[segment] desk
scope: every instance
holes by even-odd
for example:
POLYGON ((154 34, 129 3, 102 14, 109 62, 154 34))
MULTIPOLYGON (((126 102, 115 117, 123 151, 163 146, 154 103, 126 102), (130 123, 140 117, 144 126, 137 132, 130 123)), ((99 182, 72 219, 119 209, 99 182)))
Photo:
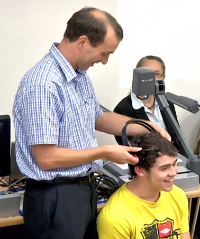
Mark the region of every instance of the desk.
MULTIPOLYGON (((14 216, 16 217, 0 218, 0 227, 4 227, 17 225, 24 224, 24 221, 22 216, 14 216)), ((97 204, 97 212, 99 213, 103 207, 104 207, 105 203, 100 203, 102 204, 97 204)))
MULTIPOLYGON (((196 207, 191 229, 191 239, 193 239, 195 227, 196 226, 196 222, 199 210, 200 202, 200 184, 198 190, 189 191, 185 192, 186 195, 189 201, 189 215, 190 213, 192 202, 192 198, 198 198, 197 201, 196 207)), ((4 227, 8 226, 19 225, 24 223, 23 218, 22 216, 15 216, 17 217, 0 218, 0 227, 4 227)), ((103 204, 97 204, 97 212, 100 212, 103 207, 104 207, 105 203, 101 203, 103 204)), ((4 189, 5 191, 5 188, 4 189)))
POLYGON ((0 219, 0 227, 4 227, 17 225, 24 224, 24 221, 22 216, 14 216, 16 217, 1 218, 0 219))

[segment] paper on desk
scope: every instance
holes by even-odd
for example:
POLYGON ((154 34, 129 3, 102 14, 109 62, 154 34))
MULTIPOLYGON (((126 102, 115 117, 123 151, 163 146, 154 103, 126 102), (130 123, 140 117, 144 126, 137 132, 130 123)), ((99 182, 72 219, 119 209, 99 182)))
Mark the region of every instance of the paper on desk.
POLYGON ((179 158, 177 158, 177 162, 182 162, 184 161, 179 158))
POLYGON ((121 164, 113 163, 122 169, 124 170, 128 169, 128 164, 121 164))

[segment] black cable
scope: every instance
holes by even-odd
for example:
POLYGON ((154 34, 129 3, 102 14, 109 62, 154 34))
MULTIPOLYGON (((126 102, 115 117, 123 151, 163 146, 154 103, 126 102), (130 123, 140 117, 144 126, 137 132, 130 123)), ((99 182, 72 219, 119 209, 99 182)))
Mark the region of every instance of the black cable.
POLYGON ((97 198, 97 201, 104 199, 107 199, 119 188, 117 183, 113 178, 103 174, 102 175, 97 173, 95 173, 95 190, 97 198))

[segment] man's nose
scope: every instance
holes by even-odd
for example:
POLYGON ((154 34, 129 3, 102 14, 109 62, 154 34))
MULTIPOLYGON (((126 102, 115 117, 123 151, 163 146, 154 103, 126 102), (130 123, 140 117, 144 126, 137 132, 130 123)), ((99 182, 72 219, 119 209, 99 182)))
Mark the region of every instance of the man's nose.
POLYGON ((108 62, 109 56, 104 56, 101 61, 103 65, 104 63, 104 65, 108 62))

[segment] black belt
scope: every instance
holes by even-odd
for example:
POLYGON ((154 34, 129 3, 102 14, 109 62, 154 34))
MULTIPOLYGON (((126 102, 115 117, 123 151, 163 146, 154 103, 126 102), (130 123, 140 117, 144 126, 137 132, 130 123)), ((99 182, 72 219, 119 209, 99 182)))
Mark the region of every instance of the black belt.
POLYGON ((72 184, 85 183, 89 183, 93 181, 94 179, 94 174, 93 172, 88 175, 83 177, 57 177, 52 180, 44 180, 38 181, 30 179, 28 180, 32 181, 35 181, 37 183, 67 183, 72 184))

